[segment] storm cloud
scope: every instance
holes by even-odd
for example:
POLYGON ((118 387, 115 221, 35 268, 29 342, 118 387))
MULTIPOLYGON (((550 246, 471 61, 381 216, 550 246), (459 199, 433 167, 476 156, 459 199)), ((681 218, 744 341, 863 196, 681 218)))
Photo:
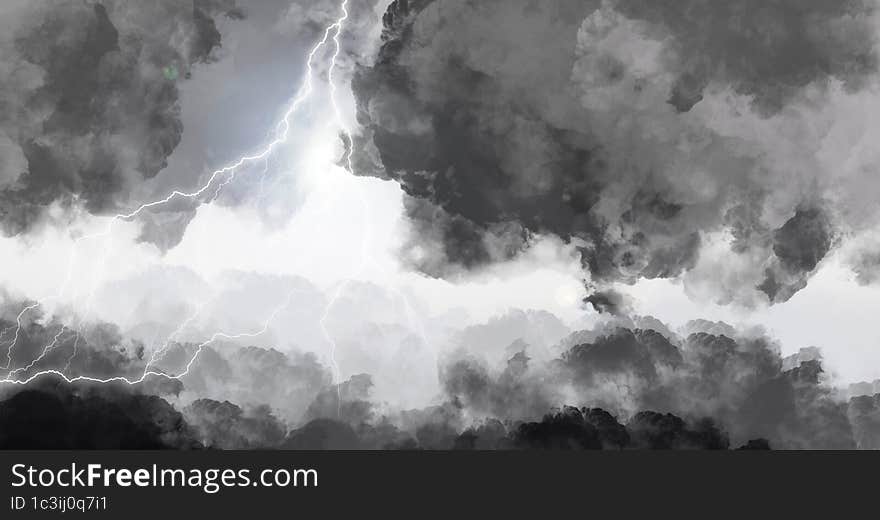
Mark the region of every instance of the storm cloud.
POLYGON ((540 235, 555 234, 579 247, 590 287, 600 290, 609 282, 684 276, 687 283, 710 287, 709 298, 719 302, 784 302, 801 289, 833 247, 837 236, 856 224, 841 217, 828 181, 832 176, 809 140, 796 140, 799 129, 823 118, 809 104, 831 96, 854 96, 873 81, 877 69, 872 2, 853 0, 835 3, 789 0, 758 6, 748 1, 718 3, 696 0, 660 2, 633 0, 538 2, 527 1, 399 0, 391 3, 384 18, 383 44, 373 64, 359 70, 353 81, 363 133, 359 148, 359 173, 397 180, 405 191, 414 233, 403 251, 410 262, 429 274, 442 276, 515 257, 540 235), (715 253, 737 258, 726 265, 713 261, 715 253), (711 276, 707 271, 719 269, 730 274, 711 276))
POLYGON ((196 0, 192 2, 152 2, 148 4, 120 1, 92 3, 74 2, 39 2, 5 7, 6 15, 18 22, 11 37, 5 36, 0 43, 0 66, 4 71, 0 89, 0 141, 4 149, 3 180, 0 184, 0 225, 7 236, 27 232, 54 204, 66 208, 82 208, 93 214, 116 213, 131 203, 131 193, 167 166, 167 159, 179 144, 183 130, 178 83, 187 79, 199 64, 210 62, 221 41, 213 18, 221 16, 240 16, 232 1, 196 0))
POLYGON ((73 386, 57 381, 49 381, 34 387, 3 392, 5 397, 0 403, 0 449, 197 449, 202 447, 194 431, 175 408, 162 398, 152 395, 145 395, 117 385, 111 387, 73 386))

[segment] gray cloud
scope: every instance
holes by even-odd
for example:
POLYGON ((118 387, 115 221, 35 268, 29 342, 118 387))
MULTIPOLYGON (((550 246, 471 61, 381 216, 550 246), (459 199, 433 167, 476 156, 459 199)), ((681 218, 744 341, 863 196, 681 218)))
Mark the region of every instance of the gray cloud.
POLYGON ((0 194, 0 222, 6 235, 26 232, 43 216, 49 204, 79 205, 94 214, 115 212, 126 206, 133 191, 168 165, 167 160, 180 142, 183 130, 178 83, 188 78, 196 65, 210 61, 221 40, 213 17, 235 14, 232 2, 197 0, 193 2, 162 2, 146 4, 111 1, 91 4, 78 2, 35 2, 18 12, 14 38, 3 41, 4 68, 14 71, 0 86, 0 126, 9 158, 4 160, 4 180, 0 194))
MULTIPOLYGON (((89 323, 71 322, 68 316, 46 317, 37 309, 22 315, 20 328, 17 321, 18 313, 29 303, 7 302, 0 309, 0 338, 4 344, 2 364, 6 366, 6 352, 10 352, 10 361, 7 369, 3 371, 4 377, 13 371, 18 379, 23 379, 41 370, 67 368, 69 377, 84 375, 101 378, 124 376, 134 379, 138 378, 146 362, 144 342, 125 337, 115 325, 103 322, 89 323)), ((166 385, 165 390, 175 391, 166 385)))
POLYGON ((207 399, 199 399, 184 408, 183 413, 187 421, 198 433, 198 437, 206 447, 220 449, 253 449, 279 446, 286 434, 286 428, 278 419, 274 417, 268 407, 257 407, 246 411, 229 401, 220 402, 207 399))
POLYGON ((877 60, 874 50, 875 35, 870 24, 865 21, 875 6, 867 0, 847 0, 831 3, 820 0, 790 0, 757 5, 747 2, 710 3, 699 0, 621 0, 613 4, 621 13, 630 18, 649 22, 674 38, 673 49, 677 55, 676 80, 670 102, 677 101, 678 108, 684 111, 698 102, 704 88, 711 83, 729 84, 735 91, 754 97, 754 103, 762 112, 778 111, 803 88, 815 81, 823 82, 836 77, 852 90, 862 86, 867 76, 875 71, 877 60))
MULTIPOLYGON (((547 410, 566 404, 600 408, 612 414, 633 436, 626 446, 678 448, 702 446, 721 447, 747 445, 750 440, 766 439, 773 448, 806 449, 850 449, 864 444, 853 431, 868 431, 852 419, 856 409, 825 382, 820 358, 813 352, 783 360, 773 342, 763 336, 741 336, 722 324, 714 328, 735 333, 730 336, 700 332, 684 337, 648 329, 612 328, 604 332, 577 331, 567 343, 560 359, 534 363, 521 353, 514 354, 502 367, 479 359, 480 344, 471 345, 470 354, 449 359, 440 371, 445 394, 457 412, 446 423, 456 426, 466 417, 478 421, 467 436, 477 436, 477 430, 496 421, 504 427, 504 435, 485 434, 490 445, 510 435, 537 435, 536 441, 522 441, 527 445, 558 441, 542 440, 543 432, 571 431, 587 445, 603 445, 601 439, 579 419, 556 415, 540 423, 547 410), (535 424, 517 431, 519 422, 535 424)), ((862 405, 858 416, 864 424, 870 425, 871 409, 862 405)))
POLYGON ((849 404, 848 413, 849 419, 852 424, 853 431, 856 442, 860 449, 866 449, 875 450, 880 449, 880 392, 879 394, 859 396, 852 398, 849 404))
MULTIPOLYGON (((315 398, 330 385, 331 377, 329 368, 319 363, 313 354, 287 355, 275 350, 256 347, 231 348, 224 354, 213 348, 203 349, 195 366, 182 380, 186 389, 196 395, 218 400, 228 400, 239 405, 250 407, 265 405, 275 414, 290 425, 301 421, 315 398)), ((170 355, 165 357, 169 366, 178 367, 183 365, 192 354, 192 349, 181 349, 179 360, 170 355)))
POLYGON ((877 70, 872 27, 873 5, 859 0, 838 3, 786 1, 756 8, 749 2, 725 2, 569 1, 541 4, 524 0, 475 4, 459 0, 393 1, 384 19, 383 45, 373 65, 360 69, 353 82, 364 132, 359 154, 364 173, 397 180, 409 197, 406 207, 413 222, 413 237, 403 253, 422 271, 441 276, 513 257, 527 247, 535 234, 555 234, 578 245, 592 285, 600 289, 605 282, 680 276, 715 284, 704 270, 696 270, 708 234, 726 232, 733 238, 727 249, 749 267, 736 283, 714 289, 717 301, 785 301, 800 289, 830 251, 840 223, 823 206, 822 171, 812 149, 801 149, 804 171, 791 173, 778 156, 789 142, 776 143, 736 129, 739 123, 757 128, 804 124, 783 109, 801 102, 807 92, 823 92, 835 81, 851 94, 867 84, 877 70))

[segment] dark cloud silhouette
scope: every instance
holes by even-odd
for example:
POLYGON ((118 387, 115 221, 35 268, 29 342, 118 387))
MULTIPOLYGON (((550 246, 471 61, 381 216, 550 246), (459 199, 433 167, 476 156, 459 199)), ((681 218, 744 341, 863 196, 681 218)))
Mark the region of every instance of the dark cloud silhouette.
POLYGON ((8 392, 0 404, 0 449, 192 449, 202 447, 181 414, 166 401, 156 396, 138 394, 120 385, 109 387, 72 386, 54 381, 8 392))
POLYGON ((548 414, 539 422, 522 423, 510 433, 512 446, 523 449, 554 449, 571 450, 622 449, 630 444, 630 436, 625 427, 619 424, 610 414, 600 409, 586 409, 582 410, 572 407, 565 407, 561 412, 548 414))
POLYGON ((771 301, 786 301, 796 292, 806 286, 808 277, 831 250, 834 232, 830 220, 820 209, 800 209, 780 228, 773 233, 773 250, 779 265, 767 269, 766 279, 758 288, 766 294, 771 301))
POLYGON ((596 291, 586 297, 584 301, 592 306, 597 312, 605 314, 617 315, 621 314, 625 307, 625 297, 616 291, 610 290, 604 290, 602 291, 596 291))
POLYGON ((327 419, 317 419, 291 432, 284 441, 282 448, 293 450, 356 450, 362 448, 361 440, 353 428, 346 423, 327 419))
POLYGON ((709 419, 701 420, 692 425, 686 424, 684 420, 671 414, 663 414, 648 411, 638 413, 628 422, 627 426, 633 446, 640 449, 708 449, 712 450, 725 449, 729 448, 729 441, 726 435, 709 419))
MULTIPOLYGON (((546 414, 540 421, 511 423, 506 426, 500 421, 490 420, 464 431, 457 437, 452 445, 453 449, 474 450, 517 449, 550 450, 697 449, 728 449, 729 443, 726 434, 715 425, 711 419, 703 419, 689 423, 671 414, 661 414, 654 412, 639 412, 625 425, 619 423, 615 417, 606 411, 598 408, 579 408, 567 406, 560 410, 546 414)), ((748 443, 749 449, 770 448, 766 441, 755 440, 748 443)))

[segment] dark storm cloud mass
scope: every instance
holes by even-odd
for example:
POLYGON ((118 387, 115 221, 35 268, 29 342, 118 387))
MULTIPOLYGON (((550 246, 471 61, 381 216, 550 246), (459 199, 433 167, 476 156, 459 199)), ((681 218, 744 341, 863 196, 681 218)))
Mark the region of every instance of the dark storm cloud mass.
POLYGON ((823 81, 833 77, 841 80, 850 88, 857 88, 876 65, 873 45, 874 35, 871 27, 863 18, 870 13, 873 4, 865 0, 845 0, 834 2, 819 0, 792 0, 772 2, 739 1, 717 2, 702 0, 621 0, 616 4, 619 11, 627 17, 656 24, 675 36, 674 49, 680 57, 677 79, 672 94, 677 109, 687 111, 701 99, 703 89, 711 82, 726 83, 737 91, 754 97, 754 102, 762 111, 777 111, 802 88, 817 80, 823 81))
POLYGON ((195 449, 201 447, 192 429, 177 410, 162 398, 152 395, 143 395, 123 386, 102 387, 69 385, 56 381, 49 381, 24 389, 16 388, 6 394, 0 404, 0 449, 195 449))
POLYGON ((0 183, 0 223, 5 234, 23 233, 45 214, 48 205, 57 202, 65 206, 80 204, 91 213, 113 212, 130 203, 128 196, 137 186, 158 173, 181 140, 182 126, 177 82, 185 80, 197 64, 212 61, 212 54, 221 44, 214 16, 240 16, 232 0, 196 0, 192 1, 130 2, 125 1, 83 2, 34 2, 14 13, 18 18, 14 36, 3 39, 0 54, 4 69, 12 71, 0 80, 0 143, 5 143, 4 155, 21 158, 14 162, 18 171, 7 172, 12 178, 0 183))
MULTIPOLYGON (((875 39, 870 20, 874 4, 860 0, 837 2, 788 0, 776 2, 649 1, 645 0, 535 2, 531 1, 397 0, 390 5, 384 19, 383 45, 373 65, 359 70, 353 82, 363 134, 359 173, 394 178, 408 195, 406 206, 415 228, 407 250, 413 263, 430 274, 443 275, 516 256, 536 234, 553 233, 576 244, 594 283, 677 276, 694 269, 708 233, 726 230, 733 238, 729 248, 752 265, 754 284, 720 291, 762 294, 771 301, 784 301, 801 288, 832 247, 836 225, 810 172, 781 171, 772 142, 724 130, 724 125, 751 112, 755 126, 774 119, 809 89, 824 89, 836 81, 849 93, 858 90, 876 71, 875 39), (727 94, 745 99, 745 104, 725 108, 727 94)), ((728 301, 740 295, 717 294, 717 300, 728 301)), ((810 157, 814 150, 802 149, 802 157, 810 157)))
MULTIPOLYGON (((820 360, 806 357, 783 359, 772 342, 765 337, 732 337, 701 332, 682 338, 648 329, 617 328, 596 334, 574 333, 590 340, 568 347, 558 359, 545 363, 533 363, 521 352, 511 357, 505 366, 495 368, 475 357, 451 360, 440 373, 455 420, 482 418, 489 424, 502 427, 500 436, 487 428, 488 446, 505 439, 500 446, 509 446, 509 442, 535 446, 608 446, 608 440, 585 424, 584 411, 574 408, 546 416, 547 410, 566 404, 599 408, 614 417, 614 422, 604 421, 615 431, 625 426, 629 439, 618 443, 630 448, 667 448, 743 446, 752 440, 765 439, 775 448, 804 449, 849 449, 866 446, 872 440, 875 410, 870 397, 857 398, 847 404, 824 381, 820 360)), ((475 443, 480 427, 469 428, 467 443, 475 443)))

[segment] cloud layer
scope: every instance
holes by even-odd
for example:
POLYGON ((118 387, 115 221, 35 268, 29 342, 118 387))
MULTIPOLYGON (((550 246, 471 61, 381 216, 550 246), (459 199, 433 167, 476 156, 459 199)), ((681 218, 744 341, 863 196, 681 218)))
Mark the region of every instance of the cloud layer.
MULTIPOLYGON (((805 349, 791 358, 780 356, 777 344, 758 331, 743 332, 723 323, 696 321, 677 334, 653 318, 610 319, 598 328, 572 331, 554 324, 552 314, 515 312, 453 333, 434 366, 440 382, 439 393, 414 408, 391 403, 375 392, 378 387, 396 379, 399 367, 376 365, 374 374, 358 373, 334 384, 332 370, 313 355, 221 342, 203 348, 191 370, 179 380, 153 377, 138 385, 65 384, 50 374, 29 387, 5 386, 0 401, 0 419, 5 447, 172 447, 336 449, 722 449, 734 448, 845 449, 876 447, 880 436, 877 399, 870 384, 855 385, 847 395, 829 384, 818 349, 805 349), (65 426, 29 439, 25 432, 34 422, 65 426), (518 320, 526 325, 512 331, 511 324, 518 320)), ((20 375, 70 360, 69 375, 128 376, 135 380, 153 354, 112 327, 101 323, 85 327, 61 342, 43 360, 20 375), (69 342, 81 337, 76 356, 71 359, 69 342)), ((61 328, 54 321, 28 320, 13 355, 12 367, 19 367, 45 349, 61 328)), ((175 375, 196 352, 196 344, 171 342, 156 360, 152 369, 175 375)), ((430 358, 420 358, 411 369, 430 369, 430 358)))

